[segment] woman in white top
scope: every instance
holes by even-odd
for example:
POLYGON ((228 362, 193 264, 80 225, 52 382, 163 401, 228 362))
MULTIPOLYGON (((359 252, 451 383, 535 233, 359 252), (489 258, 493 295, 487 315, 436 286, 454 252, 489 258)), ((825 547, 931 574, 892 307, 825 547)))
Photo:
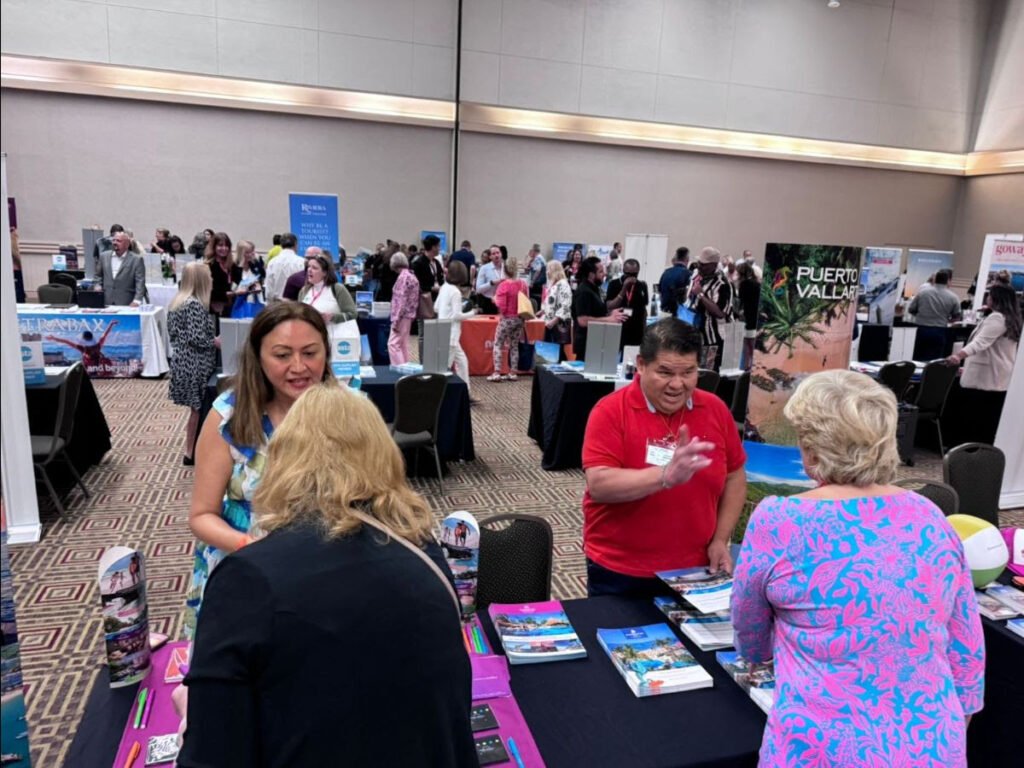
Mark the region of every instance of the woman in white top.
POLYGON ((1014 365, 1022 327, 1022 315, 1019 301, 1013 288, 999 284, 992 284, 988 290, 987 306, 991 311, 978 325, 963 348, 948 358, 947 363, 954 366, 963 362, 960 384, 964 398, 962 429, 958 442, 979 442, 993 444, 1014 365))
POLYGON ((306 283, 299 293, 299 301, 310 306, 321 314, 326 322, 336 324, 355 319, 358 314, 354 301, 346 288, 339 283, 331 259, 321 253, 306 258, 306 283))
POLYGON ((435 302, 435 309, 439 320, 451 320, 450 349, 448 362, 449 366, 454 365, 456 375, 465 381, 468 389, 470 383, 468 359, 460 344, 462 320, 472 317, 477 313, 475 309, 467 312, 463 312, 463 291, 468 284, 468 272, 464 264, 453 259, 448 266, 445 282, 441 287, 435 302))
POLYGON ((562 264, 555 259, 547 263, 547 291, 543 301, 542 314, 546 327, 544 340, 562 346, 572 343, 571 335, 572 321, 571 313, 573 297, 572 290, 566 277, 562 264))

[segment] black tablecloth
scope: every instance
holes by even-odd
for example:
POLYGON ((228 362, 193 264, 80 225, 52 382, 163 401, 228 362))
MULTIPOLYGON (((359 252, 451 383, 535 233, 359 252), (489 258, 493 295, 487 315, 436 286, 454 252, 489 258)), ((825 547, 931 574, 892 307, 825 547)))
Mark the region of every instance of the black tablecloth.
MULTIPOLYGON (((625 627, 665 622, 665 617, 651 602, 612 597, 565 601, 564 609, 588 652, 586 660, 512 666, 511 687, 548 768, 584 766, 627 766, 631 768, 679 766, 723 767, 756 766, 766 716, 715 661, 713 653, 700 652, 687 640, 682 641, 714 679, 714 688, 637 699, 596 640, 596 629, 625 627)), ((482 616, 492 646, 500 648, 488 617, 482 616)))
MULTIPOLYGON (((442 461, 473 461, 475 457, 468 386, 462 379, 454 375, 449 377, 441 411, 438 440, 439 450, 442 461)), ((361 388, 377 407, 385 421, 389 423, 394 420, 395 400, 395 384, 402 375, 390 370, 388 366, 373 366, 377 377, 362 380, 361 388)), ((200 418, 200 428, 216 397, 218 377, 214 374, 209 381, 205 392, 200 418)), ((420 475, 433 477, 436 473, 432 459, 420 462, 420 475)))
MULTIPOLYGON (((635 697, 596 641, 597 627, 621 627, 664 622, 664 616, 647 601, 606 597, 564 602, 565 610, 588 652, 587 660, 512 666, 512 689, 548 768, 564 766, 678 766, 699 767, 754 766, 765 721, 763 713, 714 660, 714 654, 698 651, 687 638, 682 640, 714 679, 714 688, 640 699, 635 697)), ((1004 623, 983 619, 987 653, 985 710, 974 717, 967 732, 970 768, 1013 765, 1019 739, 1020 714, 1024 709, 1024 640, 1007 630, 1004 623)), ((125 722, 139 686, 110 690, 106 670, 100 666, 65 765, 69 768, 109 768, 114 761, 125 722)), ((501 649, 486 613, 480 614, 492 647, 501 649)))
POLYGON ((389 366, 390 360, 387 345, 391 324, 389 318, 378 318, 366 316, 356 318, 360 334, 367 336, 372 358, 373 365, 389 366))
MULTIPOLYGON (((82 474, 90 467, 99 463, 111 447, 111 434, 93 385, 88 377, 83 376, 71 439, 67 447, 67 451, 77 470, 82 474)), ((44 435, 53 433, 57 416, 59 388, 64 378, 63 374, 47 376, 46 384, 26 388, 26 399, 31 434, 44 435)), ((76 481, 63 461, 55 461, 46 468, 56 490, 63 495, 76 481)))
POLYGON ((538 366, 532 384, 530 414, 527 434, 538 443, 543 452, 541 465, 544 470, 555 470, 581 467, 583 439, 589 414, 599 400, 614 390, 614 383, 590 381, 579 374, 556 374, 549 371, 546 366, 538 366))

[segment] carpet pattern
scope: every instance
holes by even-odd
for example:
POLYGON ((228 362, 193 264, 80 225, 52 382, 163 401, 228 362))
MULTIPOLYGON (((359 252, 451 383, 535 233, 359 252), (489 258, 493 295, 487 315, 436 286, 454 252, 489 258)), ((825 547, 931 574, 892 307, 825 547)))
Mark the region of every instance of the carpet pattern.
MULTIPOLYGON (((104 549, 116 545, 135 547, 146 553, 151 629, 176 637, 180 630, 194 541, 186 525, 193 470, 180 464, 186 411, 167 401, 167 381, 138 380, 98 380, 94 384, 112 432, 112 449, 103 462, 84 476, 93 496, 87 500, 74 490, 66 500, 72 520, 62 522, 42 494, 44 534, 41 544, 10 548, 34 765, 62 765, 84 709, 85 698, 104 659, 96 565, 104 549)), ((568 599, 585 595, 585 573, 581 539, 583 474, 579 470, 547 472, 540 469, 540 450, 526 435, 531 381, 526 376, 515 382, 490 383, 478 377, 472 381, 473 394, 482 401, 472 412, 477 461, 451 465, 443 497, 438 497, 436 481, 415 478, 412 485, 428 499, 439 518, 455 510, 467 510, 480 518, 511 511, 538 515, 550 520, 555 538, 553 598, 568 599)), ((916 467, 904 469, 905 476, 942 478, 939 457, 918 451, 916 467)), ((1003 513, 1003 525, 1024 525, 1024 510, 1003 513)))

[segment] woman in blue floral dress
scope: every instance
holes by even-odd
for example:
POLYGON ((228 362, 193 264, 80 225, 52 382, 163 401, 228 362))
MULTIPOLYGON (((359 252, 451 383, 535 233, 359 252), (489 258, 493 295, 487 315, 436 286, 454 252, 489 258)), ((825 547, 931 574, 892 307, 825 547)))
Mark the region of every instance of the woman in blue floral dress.
POLYGON ((321 315, 311 308, 296 302, 279 302, 266 309, 253 321, 248 341, 240 354, 239 371, 232 388, 218 397, 202 428, 196 450, 196 473, 189 519, 190 528, 197 539, 191 584, 188 592, 184 634, 191 640, 209 574, 224 557, 247 544, 258 533, 252 529, 251 500, 265 467, 267 445, 275 426, 281 422, 293 403, 311 386, 331 378, 328 334, 321 315))

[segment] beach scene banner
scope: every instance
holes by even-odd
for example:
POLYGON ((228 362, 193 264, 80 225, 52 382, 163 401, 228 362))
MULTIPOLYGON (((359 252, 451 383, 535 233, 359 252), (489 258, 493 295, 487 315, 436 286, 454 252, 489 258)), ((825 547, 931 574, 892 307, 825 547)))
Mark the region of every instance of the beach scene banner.
POLYGON ((105 551, 99 562, 98 575, 106 650, 111 688, 125 687, 141 681, 149 672, 151 660, 144 563, 142 553, 119 545, 105 551))
POLYGON ((818 371, 848 367, 859 291, 862 248, 848 246, 787 244, 767 244, 766 249, 758 328, 752 365, 745 436, 747 440, 783 445, 796 445, 796 433, 783 414, 783 408, 800 380, 818 371))
POLYGON ((904 298, 909 300, 915 296, 921 285, 929 281, 939 270, 952 269, 954 253, 950 251, 922 250, 911 249, 908 252, 906 278, 904 285, 904 298))
POLYGON ((141 376, 144 367, 140 316, 136 314, 121 314, 116 309, 108 310, 34 313, 18 312, 19 329, 22 336, 37 337, 41 340, 44 364, 48 366, 69 366, 81 360, 90 378, 141 376))
POLYGON ((898 287, 901 274, 902 248, 877 248, 867 247, 865 251, 865 259, 861 277, 861 291, 858 298, 858 319, 869 323, 893 325, 898 297, 898 287))
POLYGON ((775 445, 746 441, 743 446, 747 456, 745 467, 747 478, 746 501, 733 540, 740 543, 743 538, 747 522, 752 512, 763 499, 769 496, 788 496, 804 492, 815 487, 816 483, 806 475, 799 448, 792 446, 775 445))

